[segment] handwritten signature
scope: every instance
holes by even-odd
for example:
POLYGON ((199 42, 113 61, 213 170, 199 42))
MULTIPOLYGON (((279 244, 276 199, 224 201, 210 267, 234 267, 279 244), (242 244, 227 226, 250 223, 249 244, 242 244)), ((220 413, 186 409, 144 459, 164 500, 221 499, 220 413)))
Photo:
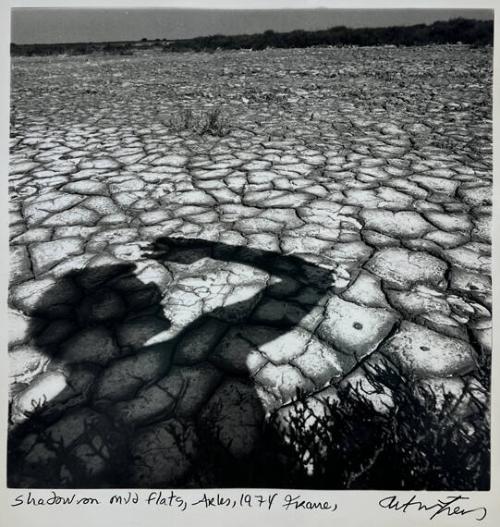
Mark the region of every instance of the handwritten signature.
POLYGON ((417 495, 413 495, 409 500, 404 501, 393 495, 381 499, 378 503, 381 508, 398 511, 405 513, 409 510, 414 510, 431 512, 429 519, 432 520, 442 514, 449 516, 457 515, 462 516, 475 513, 475 521, 483 521, 487 514, 487 509, 484 507, 470 508, 472 509, 463 508, 461 501, 470 499, 463 495, 448 496, 443 499, 439 499, 434 503, 427 504, 417 499, 417 495))

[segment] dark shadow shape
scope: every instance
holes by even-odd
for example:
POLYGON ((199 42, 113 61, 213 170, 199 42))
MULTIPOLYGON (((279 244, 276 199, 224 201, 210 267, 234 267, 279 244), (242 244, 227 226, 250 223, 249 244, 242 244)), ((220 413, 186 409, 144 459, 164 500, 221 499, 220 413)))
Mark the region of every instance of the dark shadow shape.
MULTIPOLYGON (((9 437, 8 483, 10 487, 56 488, 79 487, 139 487, 131 482, 129 468, 136 461, 130 447, 131 440, 156 420, 146 421, 137 426, 128 425, 117 415, 112 370, 116 364, 126 361, 137 366, 136 371, 118 383, 117 390, 125 390, 130 398, 142 388, 150 386, 170 373, 178 346, 195 331, 202 331, 207 324, 216 323, 222 328, 217 337, 221 339, 234 324, 260 324, 253 318, 259 307, 272 300, 294 304, 295 308, 268 323, 276 329, 275 333, 256 332, 251 342, 254 349, 293 329, 321 301, 332 285, 332 272, 296 256, 284 256, 275 252, 228 245, 223 243, 181 238, 160 238, 153 244, 147 258, 189 265, 203 258, 249 265, 269 273, 271 277, 265 288, 249 298, 214 310, 199 317, 169 341, 145 346, 146 342, 161 329, 167 329, 170 325, 162 313, 160 292, 155 284, 144 284, 134 274, 135 266, 127 264, 71 271, 39 300, 31 315, 35 317, 31 328, 37 348, 52 358, 51 369, 64 368, 69 385, 49 403, 31 412, 28 419, 14 427, 9 437), (139 325, 130 347, 115 345, 119 330, 126 333, 142 317, 156 317, 158 325, 139 325), (154 373, 148 377, 138 365, 148 357, 155 363, 154 373), (76 332, 86 335, 88 341, 71 341, 71 335, 76 332)), ((209 427, 198 430, 205 457, 201 459, 185 449, 182 453, 193 465, 185 479, 174 482, 180 487, 213 486, 273 486, 273 480, 286 482, 286 473, 279 473, 276 460, 266 442, 279 444, 280 438, 265 433, 257 449, 245 456, 233 456, 231 432, 220 442, 209 427), (210 469, 214 477, 207 479, 210 469)), ((250 371, 239 370, 237 377, 250 388, 243 406, 249 420, 264 430, 264 409, 254 387, 250 371)), ((163 486, 157 482, 145 482, 141 486, 163 486)), ((165 473, 165 486, 173 485, 165 473)), ((243 365, 247 357, 240 357, 243 365)))

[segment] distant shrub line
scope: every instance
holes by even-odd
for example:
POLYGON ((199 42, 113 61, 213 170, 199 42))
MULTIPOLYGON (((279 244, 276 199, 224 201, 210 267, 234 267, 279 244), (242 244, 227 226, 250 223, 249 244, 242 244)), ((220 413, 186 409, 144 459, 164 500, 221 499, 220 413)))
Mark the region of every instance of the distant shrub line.
POLYGON ((11 44, 11 55, 16 56, 47 55, 66 53, 75 55, 99 52, 129 55, 134 49, 159 48, 169 52, 192 51, 203 51, 248 49, 259 50, 270 48, 305 48, 315 46, 376 46, 380 45, 417 46, 435 44, 453 44, 460 43, 476 46, 493 45, 493 21, 457 18, 447 21, 438 21, 431 24, 421 24, 410 26, 399 26, 372 28, 348 28, 344 26, 333 27, 325 30, 311 31, 298 30, 281 33, 270 30, 257 34, 233 35, 217 35, 170 41, 157 39, 151 40, 143 39, 139 42, 70 43, 48 44, 11 44))
POLYGON ((433 44, 451 44, 459 42, 472 45, 493 45, 493 22, 459 18, 448 21, 439 21, 429 25, 400 26, 376 28, 348 28, 344 26, 334 27, 326 30, 312 31, 297 30, 286 33, 279 33, 269 30, 261 34, 245 35, 219 35, 174 41, 168 47, 169 51, 226 49, 264 49, 268 47, 279 48, 303 48, 315 46, 333 46, 340 45, 369 46, 386 45, 413 46, 433 44))

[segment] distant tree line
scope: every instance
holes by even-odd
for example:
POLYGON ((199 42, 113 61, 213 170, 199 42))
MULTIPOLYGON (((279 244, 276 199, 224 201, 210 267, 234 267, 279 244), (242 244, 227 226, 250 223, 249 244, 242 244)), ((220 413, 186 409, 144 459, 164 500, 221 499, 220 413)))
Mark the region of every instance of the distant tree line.
POLYGON ((135 49, 139 49, 157 47, 163 47, 163 42, 159 39, 152 40, 143 39, 139 42, 133 41, 107 42, 67 43, 41 44, 11 44, 11 56, 38 56, 64 54, 75 55, 84 55, 98 52, 121 55, 132 55, 135 49))
POLYGON ((304 48, 314 46, 374 46, 381 45, 416 46, 434 44, 451 44, 460 43, 476 46, 493 45, 493 21, 458 18, 447 21, 438 21, 431 24, 421 24, 410 26, 397 26, 373 28, 348 28, 344 26, 333 27, 325 30, 311 31, 298 30, 280 33, 269 29, 263 33, 238 35, 217 35, 170 41, 163 39, 148 40, 144 38, 139 42, 69 43, 63 44, 11 44, 11 54, 28 56, 35 55, 47 55, 64 53, 77 55, 98 52, 121 54, 131 54, 134 48, 159 47, 169 52, 188 51, 206 51, 220 49, 248 49, 259 50, 268 48, 304 48))
POLYGON ((269 30, 259 34, 241 35, 218 35, 173 41, 168 47, 169 51, 227 49, 252 49, 257 50, 269 47, 276 48, 302 48, 314 46, 371 46, 384 45, 413 46, 433 44, 449 44, 461 42, 465 44, 481 46, 493 44, 493 21, 488 21, 459 18, 447 21, 439 21, 429 25, 423 24, 408 26, 400 26, 373 28, 348 28, 344 26, 333 27, 325 30, 311 31, 297 30, 290 32, 280 33, 269 30))

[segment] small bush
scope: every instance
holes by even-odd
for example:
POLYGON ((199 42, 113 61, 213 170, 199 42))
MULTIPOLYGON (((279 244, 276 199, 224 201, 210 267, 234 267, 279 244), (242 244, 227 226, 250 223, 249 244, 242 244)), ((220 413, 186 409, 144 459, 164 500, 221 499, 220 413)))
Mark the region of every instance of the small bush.
POLYGON ((377 410, 360 387, 354 389, 350 386, 339 391, 337 400, 325 402, 325 412, 315 416, 315 406, 311 406, 310 399, 300 398, 298 408, 285 425, 278 425, 283 435, 288 436, 289 456, 301 460, 292 471, 297 485, 308 488, 379 489, 468 490, 489 488, 490 457, 489 450, 490 433, 486 392, 478 393, 477 384, 465 383, 462 393, 457 397, 449 393, 437 394, 429 387, 405 375, 394 367, 387 365, 365 369, 365 376, 378 393, 391 392, 393 403, 382 412, 377 410))
POLYGON ((172 114, 166 116, 162 115, 161 117, 169 128, 175 132, 189 131, 199 135, 207 135, 222 136, 226 135, 229 131, 227 124, 227 120, 219 105, 206 111, 195 112, 189 108, 185 108, 172 114))
POLYGON ((207 112, 205 115, 205 119, 202 121, 202 125, 199 133, 202 135, 205 134, 220 136, 226 135, 227 132, 225 119, 223 115, 220 107, 215 107, 207 112))
POLYGON ((477 385, 466 383, 461 396, 436 394, 429 387, 407 376, 392 365, 385 365, 365 369, 366 377, 377 393, 392 393, 392 403, 383 410, 373 404, 361 386, 340 389, 336 399, 323 402, 323 410, 318 413, 318 401, 299 393, 293 410, 284 421, 278 412, 264 425, 260 445, 247 459, 236 459, 209 434, 200 438, 201 449, 193 463, 199 473, 192 477, 203 486, 332 489, 484 490, 489 488, 490 466, 490 446, 489 407, 485 390, 478 394, 477 385))

